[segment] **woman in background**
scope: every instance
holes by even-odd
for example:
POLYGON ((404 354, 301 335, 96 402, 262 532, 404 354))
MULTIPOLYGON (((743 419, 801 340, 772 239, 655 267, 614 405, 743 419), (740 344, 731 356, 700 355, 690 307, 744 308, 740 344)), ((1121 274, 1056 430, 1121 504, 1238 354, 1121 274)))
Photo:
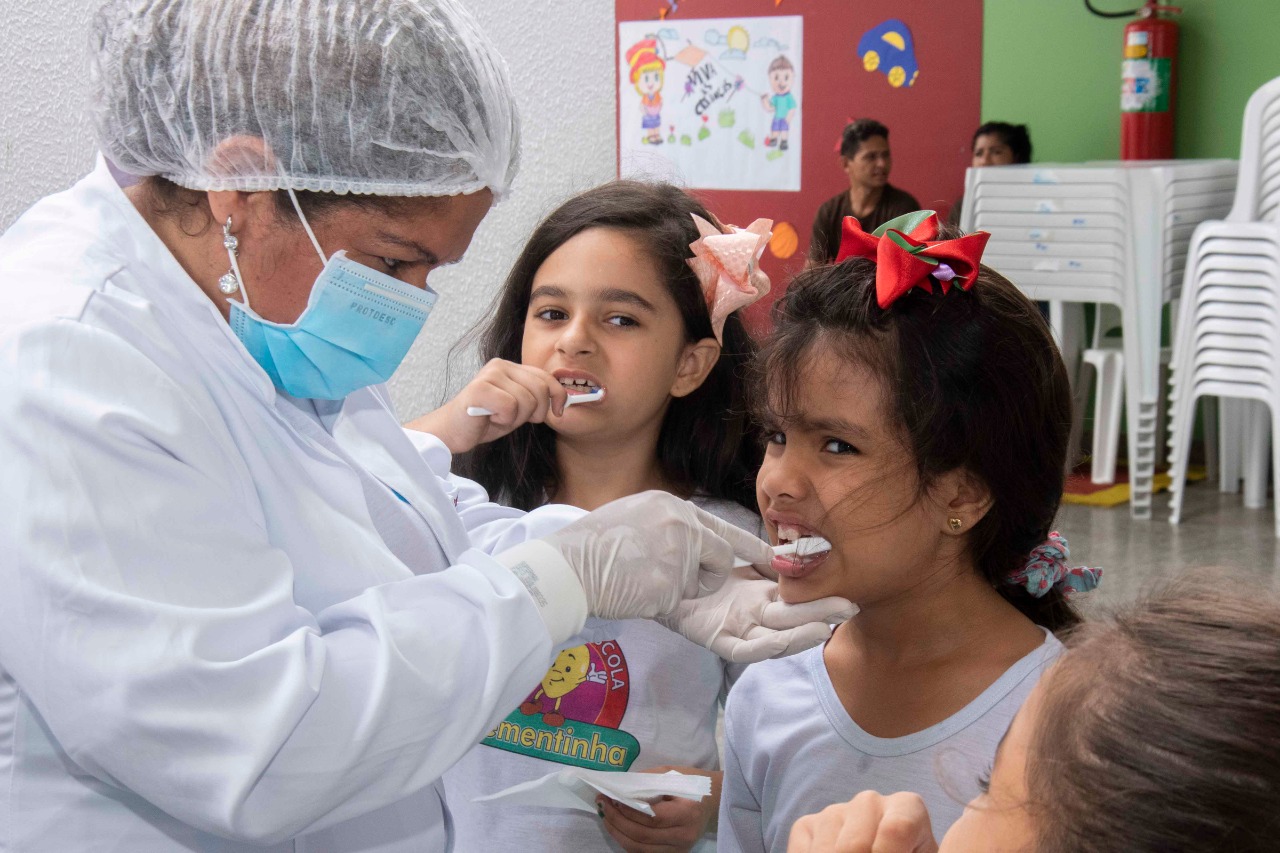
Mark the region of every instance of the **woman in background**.
MULTIPOLYGON (((1003 122, 986 122, 974 132, 971 147, 972 154, 971 167, 980 167, 1031 163, 1032 145, 1026 125, 1015 125, 1003 122)), ((960 226, 964 200, 963 196, 952 209, 949 220, 952 225, 960 226)))

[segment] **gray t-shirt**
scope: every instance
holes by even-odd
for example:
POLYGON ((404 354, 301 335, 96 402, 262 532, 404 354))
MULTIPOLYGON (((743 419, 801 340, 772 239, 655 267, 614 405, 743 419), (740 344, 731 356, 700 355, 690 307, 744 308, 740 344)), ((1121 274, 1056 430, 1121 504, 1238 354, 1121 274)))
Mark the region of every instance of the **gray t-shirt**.
MULTIPOLYGON (((595 851, 620 851, 595 814, 572 810, 512 806, 500 803, 474 803, 473 799, 549 774, 566 764, 600 770, 641 770, 666 765, 691 766, 715 771, 721 767, 715 726, 723 696, 745 667, 727 664, 715 654, 648 620, 607 621, 591 618, 579 638, 584 644, 565 650, 541 685, 444 776, 447 802, 453 824, 455 853, 595 851), (556 667, 568 668, 568 680, 551 680, 556 667)), ((693 502, 723 519, 763 537, 760 517, 735 503, 695 497, 693 502)), ((715 839, 708 835, 695 851, 714 851, 715 839)))
POLYGON ((1016 663, 962 710, 936 725, 904 737, 886 739, 869 735, 848 715, 835 690, 824 663, 822 646, 791 657, 754 664, 736 684, 725 711, 725 771, 719 823, 719 853, 785 853, 792 824, 799 818, 846 801, 865 789, 887 794, 906 790, 920 794, 928 807, 937 839, 962 814, 964 803, 976 793, 976 779, 991 766, 998 743, 1031 689, 1063 648, 1047 630, 1044 643, 1016 663))

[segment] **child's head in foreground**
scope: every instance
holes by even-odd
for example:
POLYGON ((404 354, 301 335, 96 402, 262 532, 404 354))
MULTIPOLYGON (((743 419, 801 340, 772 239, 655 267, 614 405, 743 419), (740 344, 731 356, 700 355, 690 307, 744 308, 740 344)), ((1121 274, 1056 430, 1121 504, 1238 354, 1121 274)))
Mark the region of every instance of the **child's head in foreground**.
POLYGON ((1258 852, 1275 849, 1280 828, 1280 603, 1255 589, 1253 580, 1224 576, 1182 582, 1112 619, 1086 623, 1068 639, 1069 651, 1037 687, 1015 719, 996 756, 987 793, 972 803, 943 842, 943 850, 1027 849, 1048 853, 1195 853, 1207 850, 1258 852))
POLYGON ((968 290, 929 280, 933 293, 914 286, 884 304, 893 273, 883 251, 879 263, 859 256, 801 272, 775 308, 776 331, 761 356, 763 377, 762 414, 770 441, 757 483, 758 501, 771 532, 784 539, 816 534, 833 543, 829 554, 783 567, 782 596, 792 602, 838 594, 866 607, 929 589, 931 585, 963 572, 975 573, 1035 622, 1054 631, 1077 620, 1062 584, 1039 589, 1020 572, 1049 535, 1063 489, 1071 403, 1067 372, 1047 326, 1035 305, 997 271, 972 263, 968 290))

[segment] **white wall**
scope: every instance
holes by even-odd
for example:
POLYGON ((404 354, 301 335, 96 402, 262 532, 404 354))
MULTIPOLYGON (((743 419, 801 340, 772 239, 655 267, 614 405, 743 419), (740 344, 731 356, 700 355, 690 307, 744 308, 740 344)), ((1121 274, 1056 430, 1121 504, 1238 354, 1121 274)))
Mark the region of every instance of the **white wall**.
POLYGON ((87 117, 87 3, 83 0, 0 0, 6 28, 5 38, 0 43, 0 229, 6 228, 20 213, 43 195, 63 188, 91 167, 94 149, 87 117))
POLYGON ((432 286, 442 295, 419 341, 390 385, 398 411, 405 420, 437 406, 448 390, 457 390, 478 364, 473 357, 455 358, 448 389, 445 385, 445 363, 452 345, 482 317, 519 251, 537 222, 568 196, 615 176, 616 146, 613 3, 602 0, 539 0, 530 4, 506 0, 465 0, 508 62, 523 120, 522 170, 509 197, 492 211, 480 228, 463 263, 432 276, 432 286))
MULTIPOLYGON (((406 420, 436 406, 445 396, 446 361, 455 342, 481 318, 523 243, 539 219, 569 195, 613 177, 615 169, 615 124, 613 4, 597 0, 541 0, 535 3, 513 3, 508 0, 466 0, 510 66, 523 120, 522 170, 509 199, 495 208, 481 226, 463 263, 432 276, 432 285, 442 296, 423 335, 390 385, 398 410, 406 420)), ((41 196, 65 187, 92 166, 93 148, 87 116, 85 55, 89 12, 96 0, 1 0, 8 30, 0 46, 0 229, 41 196)), ((477 365, 473 356, 460 352, 451 377, 455 389, 477 365)))

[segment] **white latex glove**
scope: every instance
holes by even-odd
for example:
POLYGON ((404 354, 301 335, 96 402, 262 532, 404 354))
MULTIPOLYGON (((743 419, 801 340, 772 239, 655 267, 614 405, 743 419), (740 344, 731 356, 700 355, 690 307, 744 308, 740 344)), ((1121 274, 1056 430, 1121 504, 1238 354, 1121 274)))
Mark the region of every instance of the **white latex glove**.
POLYGON ((652 618, 676 613, 681 603, 722 588, 737 558, 758 566, 767 566, 773 555, 768 545, 755 536, 691 504, 662 491, 650 491, 613 501, 553 534, 515 547, 497 557, 522 581, 540 607, 553 637, 562 641, 578 631, 587 614, 607 619, 652 618), (580 620, 568 601, 576 592, 582 614, 580 620), (565 634, 565 618, 578 622, 565 634))
POLYGON ((542 540, 555 547, 576 571, 582 583, 591 615, 607 619, 650 618, 674 612, 681 602, 720 589, 737 558, 766 565, 773 557, 768 545, 755 536, 689 503, 663 491, 649 491, 611 502, 542 540))
POLYGON ((826 641, 831 633, 830 625, 846 621, 856 613, 857 608, 844 598, 830 597, 799 604, 788 604, 779 600, 777 583, 760 575, 753 567, 734 569, 722 587, 711 595, 681 602, 673 613, 655 620, 732 663, 751 663, 797 653, 826 641))
POLYGON ((759 574, 774 556, 771 548, 757 537, 667 492, 650 491, 611 502, 559 531, 508 550, 497 558, 522 580, 542 610, 554 638, 563 641, 578 630, 587 613, 606 619, 655 618, 662 624, 731 661, 745 663, 798 652, 823 642, 831 633, 827 623, 847 620, 856 609, 844 599, 830 598, 792 606, 779 601, 776 582, 759 574), (562 603, 579 591, 585 599, 580 620, 566 630, 562 603), (752 565, 735 569, 734 562, 740 559, 752 565))

